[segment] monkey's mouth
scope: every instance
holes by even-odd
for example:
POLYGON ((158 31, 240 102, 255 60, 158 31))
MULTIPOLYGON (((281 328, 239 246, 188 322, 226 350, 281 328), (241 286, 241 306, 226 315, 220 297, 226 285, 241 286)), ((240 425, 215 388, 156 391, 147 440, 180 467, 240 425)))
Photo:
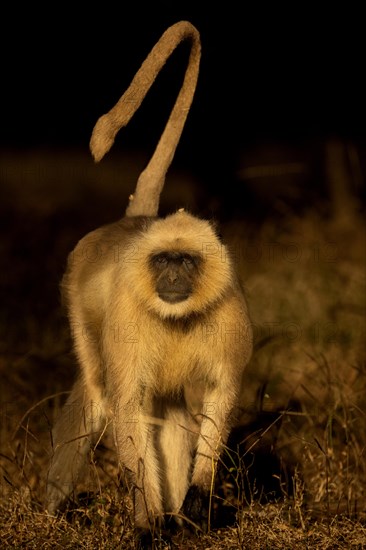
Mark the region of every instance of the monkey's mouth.
POLYGON ((168 303, 173 304, 181 302, 185 300, 189 297, 189 293, 171 292, 162 292, 158 294, 160 299, 168 303))

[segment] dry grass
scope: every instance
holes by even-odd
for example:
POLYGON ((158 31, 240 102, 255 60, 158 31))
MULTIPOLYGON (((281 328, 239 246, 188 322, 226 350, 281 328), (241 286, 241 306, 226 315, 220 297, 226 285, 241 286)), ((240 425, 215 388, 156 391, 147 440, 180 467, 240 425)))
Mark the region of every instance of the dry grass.
MULTIPOLYGON (((213 530, 207 535, 182 541, 178 535, 171 545, 178 548, 247 548, 254 549, 366 548, 366 471, 365 448, 366 435, 365 270, 365 224, 360 211, 354 209, 351 219, 339 221, 328 204, 327 210, 312 209, 299 217, 291 213, 253 225, 240 221, 224 227, 243 275, 256 336, 256 349, 243 384, 240 417, 224 456, 213 502, 213 530)), ((119 474, 108 439, 91 457, 90 466, 78 490, 92 490, 92 494, 57 518, 49 517, 43 509, 44 485, 51 448, 50 431, 75 372, 66 322, 59 306, 58 285, 67 255, 77 239, 88 230, 120 216, 122 195, 116 169, 103 173, 104 188, 98 189, 97 177, 81 157, 72 158, 72 173, 67 172, 68 187, 61 188, 63 159, 35 156, 12 162, 11 156, 1 162, 2 227, 1 251, 5 266, 0 275, 3 306, 1 313, 0 388, 0 548, 132 548, 131 501, 119 474), (51 181, 48 191, 44 179, 51 181)), ((121 167, 132 181, 137 169, 122 162, 121 167)), ((170 547, 162 542, 160 548, 170 547)))

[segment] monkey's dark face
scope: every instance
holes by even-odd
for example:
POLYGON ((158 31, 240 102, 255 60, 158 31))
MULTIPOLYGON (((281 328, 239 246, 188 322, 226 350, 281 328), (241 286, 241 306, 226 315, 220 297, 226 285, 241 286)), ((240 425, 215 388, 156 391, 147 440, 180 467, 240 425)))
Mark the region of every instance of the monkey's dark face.
POLYGON ((198 274, 199 265, 201 260, 199 256, 194 256, 190 254, 186 253, 170 251, 165 251, 151 256, 150 261, 150 265, 156 281, 156 290, 161 300, 170 304, 175 304, 188 299, 192 293, 194 282, 198 274))
POLYGON ((160 318, 178 319, 202 313, 219 301, 234 284, 232 265, 228 251, 218 238, 216 232, 208 221, 198 219, 185 211, 179 211, 174 214, 151 221, 148 227, 138 232, 126 248, 126 254, 118 264, 121 268, 121 278, 128 287, 128 294, 146 311, 153 311, 160 318), (131 247, 136 252, 131 262, 131 247))

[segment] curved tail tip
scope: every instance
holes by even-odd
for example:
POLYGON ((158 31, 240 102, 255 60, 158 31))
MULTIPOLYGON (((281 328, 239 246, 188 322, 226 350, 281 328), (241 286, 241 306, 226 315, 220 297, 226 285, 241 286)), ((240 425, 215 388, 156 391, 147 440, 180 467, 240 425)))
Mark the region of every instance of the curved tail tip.
POLYGON ((108 114, 100 117, 94 127, 90 141, 89 146, 90 146, 90 150, 95 162, 99 162, 104 156, 111 148, 114 142, 115 134, 111 125, 110 116, 109 118, 108 114))
POLYGON ((91 153, 95 163, 101 161, 104 156, 106 151, 106 148, 103 143, 103 145, 101 145, 99 136, 96 136, 93 134, 89 145, 91 153))

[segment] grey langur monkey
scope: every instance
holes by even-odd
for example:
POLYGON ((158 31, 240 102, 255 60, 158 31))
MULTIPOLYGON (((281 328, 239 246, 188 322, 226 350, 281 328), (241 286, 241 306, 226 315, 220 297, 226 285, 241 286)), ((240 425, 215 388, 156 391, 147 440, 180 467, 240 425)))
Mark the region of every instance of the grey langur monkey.
POLYGON ((147 167, 141 174, 124 216, 121 220, 93 231, 82 238, 69 257, 67 270, 62 282, 80 373, 53 431, 54 451, 48 476, 47 495, 49 512, 53 514, 73 489, 89 449, 98 441, 107 422, 113 426, 119 462, 128 471, 134 492, 135 526, 142 533, 152 530, 156 521, 168 514, 177 515, 182 512, 195 522, 201 522, 203 501, 209 494, 218 458, 231 428, 232 414, 237 404, 242 375, 252 351, 252 333, 245 300, 227 248, 221 241, 211 223, 193 216, 182 209, 162 219, 157 217, 160 194, 192 101, 198 76, 200 56, 199 32, 188 22, 182 21, 169 28, 162 36, 136 74, 130 86, 115 106, 98 120, 91 137, 91 151, 96 161, 100 160, 112 145, 116 134, 132 117, 166 60, 181 41, 187 39, 191 41, 191 51, 183 84, 158 145, 147 167), (190 407, 188 397, 193 390, 198 398, 198 409, 190 407))

